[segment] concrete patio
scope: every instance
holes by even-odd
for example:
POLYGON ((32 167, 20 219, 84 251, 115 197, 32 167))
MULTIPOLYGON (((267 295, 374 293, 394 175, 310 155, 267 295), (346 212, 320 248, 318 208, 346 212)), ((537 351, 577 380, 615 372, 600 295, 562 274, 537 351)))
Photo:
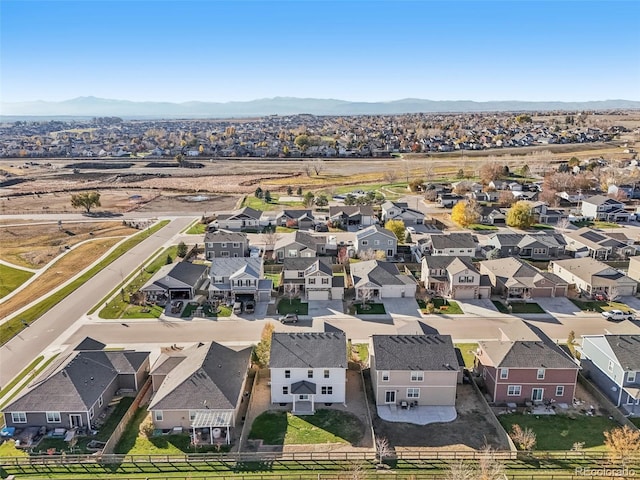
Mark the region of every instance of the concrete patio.
POLYGON ((444 423, 454 421, 457 417, 457 413, 454 406, 417 406, 403 409, 396 405, 379 405, 377 408, 377 414, 384 421, 400 423, 409 423, 419 425, 425 425, 433 423, 444 423))

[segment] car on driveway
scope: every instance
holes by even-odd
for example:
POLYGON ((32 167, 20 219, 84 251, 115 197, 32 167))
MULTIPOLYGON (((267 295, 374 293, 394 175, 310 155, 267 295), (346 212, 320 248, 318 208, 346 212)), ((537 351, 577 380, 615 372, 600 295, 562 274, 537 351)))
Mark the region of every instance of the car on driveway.
POLYGON ((251 300, 250 300, 245 303, 244 311, 248 314, 251 314, 255 312, 255 302, 251 300))
POLYGON ((298 315, 296 314, 291 313, 284 315, 280 316, 278 320, 282 323, 284 324, 289 323, 297 323, 298 321, 298 315))
POLYGON ((171 313, 174 314, 180 313, 182 309, 183 305, 183 301, 177 300, 179 301, 174 301, 171 306, 171 313))
POLYGON ((631 311, 625 312, 618 310, 611 310, 602 312, 602 316, 609 321, 617 322, 627 320, 634 320, 634 315, 631 311))

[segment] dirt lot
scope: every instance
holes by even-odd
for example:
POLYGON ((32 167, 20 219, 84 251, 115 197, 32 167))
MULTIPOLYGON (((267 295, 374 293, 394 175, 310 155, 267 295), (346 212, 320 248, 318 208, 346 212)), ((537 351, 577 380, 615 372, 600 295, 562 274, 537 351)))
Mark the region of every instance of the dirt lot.
MULTIPOLYGON (((487 412, 481 399, 475 392, 470 384, 458 385, 457 392, 456 408, 458 415, 457 419, 448 423, 435 423, 424 426, 405 423, 392 423, 381 420, 375 413, 375 406, 372 410, 374 431, 377 437, 381 436, 387 438, 390 444, 397 450, 436 449, 450 451, 480 449, 487 445, 497 449, 508 449, 508 445, 501 442, 497 429, 487 418, 487 412)), ((365 376, 370 394, 369 398, 373 398, 370 384, 365 376)))
POLYGON ((64 222, 58 227, 57 223, 45 224, 28 224, 17 226, 6 226, 0 228, 0 243, 2 247, 0 254, 0 258, 10 263, 30 268, 41 268, 65 250, 65 246, 71 246, 87 240, 105 237, 121 237, 131 235, 138 231, 133 228, 123 226, 121 220, 114 221, 92 222, 64 222))

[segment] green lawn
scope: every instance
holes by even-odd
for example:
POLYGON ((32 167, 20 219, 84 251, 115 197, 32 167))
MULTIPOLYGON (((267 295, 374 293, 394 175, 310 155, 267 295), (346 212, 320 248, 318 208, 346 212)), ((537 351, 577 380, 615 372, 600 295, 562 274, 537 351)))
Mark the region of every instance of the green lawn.
POLYGON ((273 283, 273 288, 276 289, 280 286, 281 274, 266 273, 264 276, 267 279, 271 279, 273 283))
POLYGON ((536 223, 538 224, 534 224, 530 227, 533 229, 542 230, 552 230, 555 228, 551 225, 545 224, 536 223))
POLYGON ((586 226, 596 228, 596 229, 601 228, 622 228, 622 226, 616 223, 610 222, 599 221, 585 220, 580 220, 582 221, 570 222, 574 225, 580 228, 586 226))
POLYGON ((1 444, 0 445, 0 457, 21 457, 28 456, 28 453, 24 449, 16 448, 14 440, 8 440, 1 444))
POLYGON ((276 233, 292 233, 298 231, 298 229, 288 227, 278 226, 277 226, 275 230, 276 233))
POLYGON ((589 417, 584 415, 574 418, 567 415, 536 415, 511 414, 497 416, 500 422, 508 433, 513 424, 518 424, 523 428, 531 428, 537 437, 536 450, 570 450, 575 442, 584 442, 584 448, 591 450, 605 450, 603 432, 618 427, 617 422, 610 420, 606 417, 600 416, 589 417))
POLYGON ((571 298, 571 301, 579 308, 583 311, 591 311, 600 312, 612 310, 616 309, 618 310, 627 311, 632 310, 629 306, 623 303, 617 302, 612 302, 589 300, 580 300, 571 298))
POLYGON ((291 300, 286 298, 282 298, 278 303, 277 310, 279 314, 296 313, 300 315, 308 315, 308 303, 303 303, 299 298, 295 298, 291 300))
POLYGON ((474 363, 475 357, 472 352, 476 351, 478 347, 478 343, 464 343, 460 344, 455 344, 455 347, 459 349, 462 355, 466 369, 470 369, 474 367, 474 363))
POLYGON ((360 441, 364 434, 365 427, 358 418, 350 413, 336 410, 321 409, 316 411, 314 415, 302 416, 295 416, 288 412, 265 412, 256 418, 249 434, 249 439, 262 439, 264 444, 273 445, 319 444, 332 443, 349 443, 354 444, 360 441))
POLYGON ((355 348, 359 359, 361 363, 366 363, 369 357, 368 344, 364 343, 360 343, 362 344, 358 344, 354 345, 355 348))
POLYGON ((635 425, 639 428, 640 428, 640 417, 630 417, 629 420, 635 425))
POLYGON ((303 202, 279 202, 279 197, 276 195, 272 195, 272 200, 270 203, 266 203, 263 199, 259 199, 252 195, 248 195, 242 203, 242 207, 249 207, 258 210, 263 211, 267 211, 276 209, 280 206, 303 207, 303 202))
POLYGON ((545 312, 537 303, 527 302, 514 302, 510 303, 511 311, 509 309, 504 303, 500 301, 492 300, 492 302, 501 313, 526 314, 544 314, 545 312))
POLYGON ((34 275, 34 273, 20 269, 10 267, 0 263, 0 277, 3 281, 0 281, 0 298, 4 297, 16 289, 34 275))
POLYGON ((498 230, 498 227, 492 225, 476 224, 471 224, 467 226, 467 228, 476 231, 493 231, 498 230))
POLYGON ((158 318, 163 310, 160 306, 148 307, 129 304, 130 296, 135 293, 162 267, 167 264, 167 256, 176 259, 177 244, 164 250, 156 256, 154 260, 144 268, 140 270, 124 288, 122 293, 114 296, 108 304, 100 310, 99 317, 105 319, 138 318, 158 318))
MULTIPOLYGON (((462 314, 464 313, 458 303, 454 301, 441 298, 435 298, 431 300, 434 305, 435 309, 433 313, 458 314, 462 314)), ((422 301, 418 301, 419 305, 423 313, 427 313, 426 308, 426 304, 422 301)))
POLYGON ((36 320, 46 312, 56 305, 98 273, 104 269, 118 258, 154 233, 171 222, 168 220, 164 220, 126 240, 117 247, 105 258, 79 277, 69 283, 55 293, 20 314, 19 318, 14 318, 5 323, 0 331, 0 345, 4 344, 25 328, 23 321, 29 324, 36 320))
POLYGON ((364 306, 361 301, 356 301, 352 306, 351 310, 355 310, 355 315, 371 315, 376 314, 380 315, 387 314, 383 303, 366 303, 364 306))
POLYGON ((185 233, 187 234, 191 234, 195 235, 199 234, 203 234, 206 232, 207 226, 206 224, 200 223, 200 221, 199 221, 195 223, 190 227, 189 227, 185 233))

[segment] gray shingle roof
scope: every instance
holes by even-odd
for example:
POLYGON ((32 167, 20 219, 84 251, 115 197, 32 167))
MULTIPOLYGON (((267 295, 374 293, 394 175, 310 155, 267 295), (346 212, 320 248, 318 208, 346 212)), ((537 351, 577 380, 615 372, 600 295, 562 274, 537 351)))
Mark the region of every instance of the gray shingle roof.
POLYGON ((352 264, 350 268, 355 289, 367 283, 373 283, 379 286, 390 285, 404 285, 416 282, 415 280, 407 275, 400 274, 396 264, 377 260, 369 260, 352 264))
POLYGON ((373 353, 375 357, 375 365, 377 370, 405 370, 426 371, 459 370, 459 365, 451 337, 447 335, 372 335, 373 353))
POLYGON ((244 243, 248 241, 247 233, 225 231, 227 230, 218 230, 212 232, 210 231, 205 234, 205 243, 231 243, 235 242, 244 243))
POLYGON ((302 271, 306 270, 309 267, 317 262, 327 266, 331 269, 331 259, 327 257, 299 257, 295 258, 284 258, 283 263, 283 270, 302 271))
POLYGON ((197 344, 187 349, 183 350, 184 360, 177 365, 167 375, 150 403, 149 410, 180 410, 209 408, 214 409, 235 409, 249 366, 252 348, 233 349, 214 342, 197 344))
POLYGON ((322 333, 318 332, 298 333, 273 333, 270 354, 270 368, 347 368, 347 345, 345 332, 336 332, 322 333))
POLYGON ((262 268, 262 259, 250 257, 238 257, 222 258, 218 257, 211 260, 210 273, 211 277, 228 277, 248 266, 255 272, 261 272, 262 268))
POLYGON ((623 369, 627 371, 640 371, 640 335, 605 335, 606 339, 623 369))
POLYGON ((434 249, 459 248, 475 249, 477 245, 474 236, 468 233, 452 233, 448 234, 435 234, 430 236, 431 242, 434 249))
POLYGON ((488 341, 484 342, 479 342, 480 347, 492 361, 494 367, 519 368, 549 368, 576 369, 580 368, 565 354, 559 348, 550 345, 542 341, 516 341, 512 342, 506 341, 488 341))
POLYGON ((207 270, 207 266, 183 261, 175 264, 163 266, 141 289, 142 291, 154 286, 167 290, 171 288, 179 288, 187 286, 194 287, 199 279, 207 270))

